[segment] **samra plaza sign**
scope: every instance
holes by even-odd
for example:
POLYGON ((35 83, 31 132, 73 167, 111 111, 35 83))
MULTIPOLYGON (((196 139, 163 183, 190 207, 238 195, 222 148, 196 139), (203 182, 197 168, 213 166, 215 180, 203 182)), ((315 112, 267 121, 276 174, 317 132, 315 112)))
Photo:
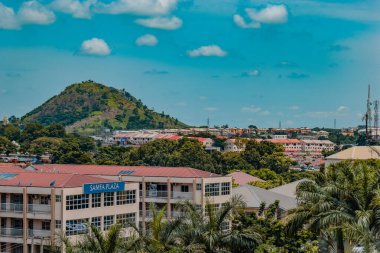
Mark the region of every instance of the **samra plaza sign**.
POLYGON ((100 193, 107 192, 111 192, 124 191, 125 189, 125 182, 112 182, 108 183, 104 183, 84 184, 83 187, 83 193, 86 194, 100 193))

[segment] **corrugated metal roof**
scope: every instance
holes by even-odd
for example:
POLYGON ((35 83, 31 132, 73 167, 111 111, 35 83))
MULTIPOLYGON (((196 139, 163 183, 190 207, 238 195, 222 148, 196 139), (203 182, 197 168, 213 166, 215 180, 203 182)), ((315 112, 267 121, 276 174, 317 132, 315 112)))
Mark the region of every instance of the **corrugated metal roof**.
POLYGON ((341 160, 365 159, 380 159, 380 146, 355 146, 339 152, 330 156, 327 157, 326 160, 332 160, 336 159, 341 160))
POLYGON ((234 179, 234 183, 239 184, 237 185, 242 185, 246 184, 250 182, 259 181, 263 182, 265 181, 261 179, 248 174, 240 171, 236 171, 227 175, 230 176, 234 179))
POLYGON ((36 168, 38 171, 43 172, 74 173, 74 174, 91 175, 108 175, 113 176, 120 175, 120 171, 135 171, 127 176, 130 176, 162 177, 197 178, 220 177, 220 175, 197 169, 186 167, 176 167, 142 166, 123 166, 101 165, 84 165, 62 164, 46 164, 42 165, 33 165, 32 167, 36 168))
POLYGON ((297 202, 295 198, 284 195, 264 189, 255 186, 249 185, 243 185, 232 189, 233 195, 241 195, 248 208, 259 208, 261 203, 265 202, 267 206, 273 203, 277 200, 279 201, 279 207, 284 210, 289 210, 297 207, 297 202))
POLYGON ((30 172, 24 172, 13 175, 15 176, 8 179, 0 179, 0 186, 6 186, 29 187, 60 188, 67 188, 80 187, 84 184, 89 183, 112 182, 114 181, 110 180, 92 176, 73 174, 50 173, 30 172))

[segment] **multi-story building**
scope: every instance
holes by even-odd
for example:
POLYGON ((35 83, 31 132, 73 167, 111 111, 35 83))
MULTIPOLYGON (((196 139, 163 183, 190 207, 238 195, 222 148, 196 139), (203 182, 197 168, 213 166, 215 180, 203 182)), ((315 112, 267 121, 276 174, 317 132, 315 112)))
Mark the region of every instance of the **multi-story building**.
POLYGON ((325 150, 326 151, 332 151, 334 150, 336 145, 332 142, 328 140, 302 140, 303 146, 303 151, 306 152, 312 152, 319 153, 325 150))
MULTIPOLYGON (((84 234, 88 233, 88 224, 93 224, 103 231, 108 230, 111 225, 118 221, 125 225, 123 232, 125 237, 129 236, 131 231, 128 225, 139 220, 139 184, 122 182, 104 178, 85 175, 40 171, 28 172, 20 168, 0 166, 0 251, 16 253, 43 252, 43 246, 60 246, 63 237, 75 243, 84 234)), ((64 246, 61 251, 64 252, 64 246)))
POLYGON ((74 173, 104 178, 111 180, 123 181, 129 183, 138 183, 140 192, 140 201, 139 205, 140 215, 140 225, 144 229, 147 221, 151 217, 150 206, 152 203, 158 208, 166 207, 166 214, 169 219, 182 214, 176 210, 176 203, 185 201, 189 201, 195 204, 198 208, 203 208, 208 201, 212 202, 217 207, 230 200, 231 194, 232 178, 229 176, 224 176, 196 169, 185 167, 164 167, 142 166, 116 166, 94 165, 74 165, 52 164, 45 165, 34 165, 25 169, 29 171, 37 171, 63 173, 74 173))

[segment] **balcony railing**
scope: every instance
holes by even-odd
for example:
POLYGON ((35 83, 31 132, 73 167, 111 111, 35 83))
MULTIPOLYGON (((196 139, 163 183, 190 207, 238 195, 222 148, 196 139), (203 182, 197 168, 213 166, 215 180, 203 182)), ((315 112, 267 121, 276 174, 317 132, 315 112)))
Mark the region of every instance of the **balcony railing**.
MULTIPOLYGON (((194 197, 193 196, 192 192, 187 192, 174 191, 170 192, 170 198, 175 199, 181 199, 190 200, 194 197)), ((145 196, 147 198, 168 198, 169 194, 169 192, 167 191, 157 191, 147 190, 145 196)), ((143 194, 141 190, 140 191, 140 199, 143 195, 143 194)))
POLYGON ((49 230, 43 230, 29 229, 28 232, 28 237, 34 237, 41 238, 50 237, 51 235, 51 231, 49 230))
POLYGON ((0 236, 9 237, 23 237, 23 229, 21 228, 0 228, 0 236))
POLYGON ((50 213, 51 211, 51 205, 37 204, 29 204, 28 207, 28 212, 37 213, 50 213))
MULTIPOLYGON (((22 203, 0 203, 0 211, 7 212, 14 212, 19 213, 24 211, 24 207, 22 203)), ((51 205, 33 204, 28 204, 28 209, 27 209, 29 213, 50 213, 51 211, 51 205)))
POLYGON ((0 209, 1 211, 10 212, 23 212, 23 204, 21 203, 22 204, 6 203, 1 203, 0 205, 0 209))

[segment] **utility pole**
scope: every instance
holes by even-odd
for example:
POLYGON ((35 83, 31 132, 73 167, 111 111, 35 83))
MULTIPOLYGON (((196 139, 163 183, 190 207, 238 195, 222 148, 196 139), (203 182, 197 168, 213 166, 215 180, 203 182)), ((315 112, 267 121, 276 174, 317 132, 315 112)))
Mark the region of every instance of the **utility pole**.
POLYGON ((378 136, 379 120, 379 100, 375 100, 374 103, 374 131, 375 129, 374 141, 377 141, 378 140, 378 136))
POLYGON ((366 143, 368 146, 370 138, 369 127, 371 126, 372 116, 371 107, 370 92, 371 94, 370 87, 370 83, 368 86, 367 109, 366 112, 362 119, 364 121, 365 121, 366 139, 366 143))

